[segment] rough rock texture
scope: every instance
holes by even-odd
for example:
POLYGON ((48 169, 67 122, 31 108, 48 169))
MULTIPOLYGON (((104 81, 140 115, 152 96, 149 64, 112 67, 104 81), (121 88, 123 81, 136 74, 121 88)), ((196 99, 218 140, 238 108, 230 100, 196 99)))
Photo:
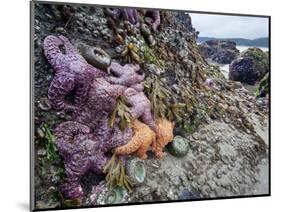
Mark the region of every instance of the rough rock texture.
POLYGON ((231 63, 229 69, 229 79, 236 81, 244 82, 248 84, 253 85, 263 78, 265 74, 269 72, 269 65, 268 54, 260 49, 258 48, 250 48, 245 51, 241 53, 241 58, 239 58, 231 63))
POLYGON ((207 41, 200 45, 199 46, 200 51, 202 55, 206 58, 210 58, 215 62, 223 64, 227 64, 231 63, 234 59, 236 59, 239 54, 239 50, 236 47, 236 43, 232 41, 227 41, 213 40, 209 40, 211 41, 207 41))
MULTIPOLYGON (((50 208, 65 207, 63 200, 58 198, 56 191, 64 180, 61 176, 59 170, 65 171, 60 156, 54 161, 49 161, 49 148, 42 132, 42 124, 47 123, 52 133, 60 123, 71 120, 78 121, 78 117, 73 118, 68 112, 59 112, 51 108, 47 98, 48 89, 56 73, 44 55, 42 47, 44 39, 51 34, 55 36, 65 35, 76 48, 80 43, 97 47, 106 51, 113 60, 123 65, 128 63, 128 57, 123 56, 121 52, 130 42, 139 48, 137 52, 140 60, 132 60, 144 70, 146 80, 153 77, 157 78, 169 93, 165 97, 166 103, 158 101, 159 108, 163 108, 165 114, 177 114, 177 108, 172 104, 181 103, 185 104, 183 112, 175 122, 174 135, 180 135, 190 141, 190 149, 186 157, 176 158, 166 153, 164 148, 164 157, 160 160, 148 151, 148 158, 145 162, 148 175, 144 183, 135 187, 130 195, 130 202, 134 202, 199 197, 199 198, 238 195, 264 194, 268 192, 268 160, 267 127, 262 123, 268 116, 268 107, 262 104, 247 92, 240 83, 214 77, 212 86, 208 87, 205 83, 209 73, 209 66, 204 58, 200 54, 196 41, 197 32, 192 25, 189 14, 172 11, 160 11, 161 22, 157 32, 153 34, 155 45, 149 47, 138 27, 118 18, 112 23, 111 18, 105 14, 103 8, 79 6, 51 5, 40 3, 36 3, 34 30, 34 60, 35 130, 35 196, 37 208, 50 208), (237 157, 232 161, 233 156, 237 157)), ((96 124, 107 127, 108 121, 104 117, 110 113, 114 104, 114 97, 112 102, 108 102, 108 95, 114 96, 123 90, 122 85, 113 88, 104 80, 97 80, 92 84, 89 91, 92 98, 80 109, 81 123, 86 123, 92 133, 96 132, 96 137, 101 136, 99 143, 104 143, 103 133, 96 131, 96 124), (94 106, 96 111, 102 107, 105 112, 95 113, 88 110, 94 106)), ((83 191, 88 198, 91 194, 91 189, 105 179, 105 176, 89 172, 80 180, 83 191)), ((115 138, 102 148, 102 153, 114 145, 115 138)), ((142 12, 138 10, 140 21, 149 19, 142 12)), ((148 97, 146 89, 143 93, 148 97)), ((81 204, 86 205, 86 201, 81 204)))
POLYGON ((237 81, 244 82, 251 85, 257 84, 256 83, 260 77, 260 75, 252 58, 247 57, 245 58, 240 58, 234 61, 230 64, 229 71, 229 79, 232 80, 237 81))
MULTIPOLYGON (((199 131, 188 137, 190 150, 186 156, 180 159, 168 154, 160 161, 151 156, 145 162, 147 170, 147 176, 145 184, 136 188, 131 197, 130 202, 152 201, 165 200, 178 200, 184 190, 194 191, 200 194, 200 198, 207 198, 233 196, 260 194, 260 183, 268 178, 260 179, 258 174, 262 171, 257 165, 260 164, 266 168, 266 155, 260 156, 261 152, 257 151, 261 144, 257 141, 253 142, 254 138, 250 135, 236 130, 234 126, 224 123, 215 121, 212 124, 201 126, 199 131)), ((268 138, 267 129, 263 128, 266 138, 268 138)), ((262 192, 267 192, 269 187, 266 187, 262 192)), ((264 147, 262 152, 267 153, 264 147)))

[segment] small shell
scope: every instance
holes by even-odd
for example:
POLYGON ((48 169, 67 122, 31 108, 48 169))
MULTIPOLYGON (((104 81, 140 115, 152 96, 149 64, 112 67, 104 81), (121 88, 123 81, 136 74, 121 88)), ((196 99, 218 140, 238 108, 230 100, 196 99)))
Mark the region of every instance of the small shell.
POLYGON ((122 36, 119 34, 118 34, 115 39, 115 41, 119 44, 124 44, 124 40, 122 36))

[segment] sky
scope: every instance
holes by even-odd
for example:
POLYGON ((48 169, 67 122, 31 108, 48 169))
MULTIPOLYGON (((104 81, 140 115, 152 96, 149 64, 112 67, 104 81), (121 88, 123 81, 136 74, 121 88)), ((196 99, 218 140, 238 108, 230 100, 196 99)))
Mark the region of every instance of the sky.
POLYGON ((223 15, 203 14, 189 13, 192 19, 192 23, 196 30, 200 32, 199 37, 205 37, 228 38, 240 38, 253 39, 261 37, 268 37, 268 18, 256 17, 235 16, 223 15))

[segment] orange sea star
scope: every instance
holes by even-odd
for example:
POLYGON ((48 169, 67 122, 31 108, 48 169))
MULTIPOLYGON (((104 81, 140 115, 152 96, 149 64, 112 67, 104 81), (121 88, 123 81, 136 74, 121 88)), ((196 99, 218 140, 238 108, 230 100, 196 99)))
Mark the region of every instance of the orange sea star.
POLYGON ((159 118, 156 122, 157 128, 157 137, 156 141, 152 143, 152 151, 155 153, 156 157, 161 158, 163 157, 163 150, 166 145, 173 140, 174 136, 173 133, 173 129, 175 125, 173 122, 168 121, 168 120, 163 118, 159 118))
POLYGON ((135 121, 132 121, 132 128, 134 132, 134 135, 130 141, 126 144, 122 146, 120 146, 114 149, 114 153, 118 155, 125 155, 129 154, 136 153, 137 156, 142 159, 146 159, 147 157, 146 153, 148 150, 151 144, 156 142, 156 136, 155 131, 151 130, 149 126, 137 120, 133 120, 135 121))

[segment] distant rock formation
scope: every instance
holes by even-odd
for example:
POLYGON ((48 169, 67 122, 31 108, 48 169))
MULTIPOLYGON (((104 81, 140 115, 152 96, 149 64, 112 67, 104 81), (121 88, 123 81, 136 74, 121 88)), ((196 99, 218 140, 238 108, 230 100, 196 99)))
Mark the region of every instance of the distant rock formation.
POLYGON ((205 58, 209 58, 213 60, 215 62, 223 64, 227 64, 231 63, 234 59, 236 59, 239 54, 239 50, 236 47, 236 43, 232 41, 211 40, 210 40, 205 42, 204 43, 199 45, 199 49, 201 53, 205 58))
POLYGON ((229 79, 232 80, 237 81, 244 82, 248 84, 253 85, 257 82, 261 80, 265 75, 265 74, 269 72, 269 65, 268 54, 260 49, 258 48, 250 48, 245 51, 241 53, 241 57, 235 60, 230 64, 229 71, 229 79))

